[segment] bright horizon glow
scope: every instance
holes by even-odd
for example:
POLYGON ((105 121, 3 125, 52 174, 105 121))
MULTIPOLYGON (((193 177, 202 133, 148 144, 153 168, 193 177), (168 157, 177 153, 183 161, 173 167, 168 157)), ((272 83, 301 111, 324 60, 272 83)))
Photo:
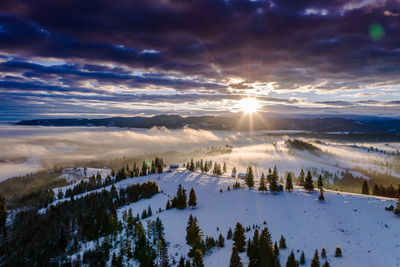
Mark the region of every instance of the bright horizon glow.
POLYGON ((254 98, 244 98, 246 99, 241 99, 239 103, 239 108, 244 112, 250 114, 256 112, 260 106, 260 104, 258 100, 254 98))

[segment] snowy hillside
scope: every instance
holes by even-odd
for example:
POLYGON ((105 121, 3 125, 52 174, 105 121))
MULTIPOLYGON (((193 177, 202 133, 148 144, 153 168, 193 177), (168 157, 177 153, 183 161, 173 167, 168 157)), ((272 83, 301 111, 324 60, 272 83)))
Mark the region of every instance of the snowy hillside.
MULTIPOLYGON (((143 177, 129 178, 116 183, 116 188, 125 187, 133 183, 140 183, 150 180, 156 181, 162 192, 149 199, 144 199, 119 209, 118 216, 121 220, 123 211, 132 208, 133 214, 139 214, 150 205, 153 211, 163 209, 161 213, 153 212, 153 216, 146 218, 153 220, 158 216, 162 221, 165 228, 166 240, 170 243, 169 250, 170 258, 178 261, 181 255, 186 256, 189 250, 185 240, 187 222, 190 214, 197 217, 204 236, 210 236, 217 237, 221 232, 225 237, 229 228, 234 229, 235 224, 239 221, 246 227, 254 224, 263 228, 264 220, 271 233, 273 241, 278 241, 282 234, 286 239, 287 249, 282 249, 280 255, 281 266, 285 266, 287 257, 293 248, 297 260, 300 256, 300 252, 304 250, 306 258, 306 266, 310 265, 311 259, 316 248, 320 252, 322 247, 327 248, 327 258, 331 266, 400 266, 400 219, 391 212, 385 211, 384 206, 396 205, 394 200, 382 198, 332 192, 326 192, 326 201, 321 203, 317 200, 318 192, 308 193, 299 188, 295 188, 294 192, 264 193, 244 188, 227 191, 227 187, 232 185, 237 179, 226 177, 214 177, 209 175, 185 170, 148 175, 143 177), (178 209, 165 210, 166 201, 174 196, 180 183, 189 191, 193 186, 197 196, 197 207, 193 209, 177 210, 178 209), (342 247, 343 257, 339 258, 334 257, 334 251, 337 245, 342 247)), ((226 240, 224 248, 216 248, 204 258, 205 266, 228 266, 232 248, 232 240, 226 240)), ((249 262, 246 253, 241 253, 240 257, 244 263, 249 262)), ((246 239, 252 237, 254 229, 246 233, 246 239)), ((109 191, 111 186, 106 187, 109 191)))

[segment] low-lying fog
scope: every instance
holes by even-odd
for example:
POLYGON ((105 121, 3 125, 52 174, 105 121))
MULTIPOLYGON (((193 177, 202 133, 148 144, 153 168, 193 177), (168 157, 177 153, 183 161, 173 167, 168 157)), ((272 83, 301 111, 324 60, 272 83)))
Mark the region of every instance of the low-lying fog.
POLYGON ((0 181, 10 177, 21 175, 44 168, 49 168, 56 165, 66 165, 82 161, 119 158, 119 157, 141 155, 152 152, 179 151, 192 151, 199 148, 205 148, 210 146, 230 144, 234 146, 232 153, 221 155, 210 156, 206 159, 227 163, 229 172, 234 165, 240 171, 245 171, 247 165, 251 163, 258 167, 256 172, 276 165, 279 170, 289 170, 297 172, 302 168, 323 168, 332 172, 340 171, 357 165, 366 168, 374 168, 377 162, 386 158, 378 153, 368 153, 363 149, 372 145, 388 151, 399 149, 400 145, 396 143, 386 144, 360 144, 365 148, 353 147, 353 144, 337 143, 330 141, 324 141, 314 144, 324 152, 319 155, 314 155, 308 152, 297 151, 290 151, 283 142, 288 138, 283 131, 280 135, 265 135, 267 131, 248 132, 214 131, 187 129, 171 130, 164 128, 140 129, 128 129, 100 127, 54 127, 1 125, 0 130, 0 181))

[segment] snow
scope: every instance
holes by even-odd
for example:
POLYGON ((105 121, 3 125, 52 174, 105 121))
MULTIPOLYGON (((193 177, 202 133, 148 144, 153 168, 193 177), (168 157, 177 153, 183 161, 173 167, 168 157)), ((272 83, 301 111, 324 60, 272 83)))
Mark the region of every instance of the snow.
MULTIPOLYGON (((282 233, 286 240, 288 249, 282 250, 280 254, 281 265, 285 266, 287 257, 293 248, 297 260, 304 249, 306 257, 306 267, 310 264, 315 248, 320 252, 323 246, 327 249, 328 260, 331 266, 400 266, 400 219, 391 212, 385 211, 384 206, 396 205, 393 199, 329 191, 325 193, 326 202, 318 202, 318 192, 308 193, 296 187, 294 192, 263 193, 245 188, 227 191, 227 187, 232 185, 237 179, 229 177, 217 177, 199 173, 180 170, 141 177, 131 178, 116 183, 117 188, 127 186, 133 183, 142 183, 148 180, 156 181, 162 192, 149 199, 144 199, 119 209, 117 214, 121 220, 123 211, 132 208, 133 214, 139 214, 150 205, 154 215, 146 219, 154 220, 158 215, 165 225, 166 239, 170 242, 169 253, 178 262, 180 255, 186 256, 189 249, 185 242, 187 220, 190 214, 197 217, 204 236, 208 235, 217 238, 220 232, 225 236, 230 227, 234 229, 236 222, 240 221, 245 227, 256 224, 263 228, 265 220, 272 236, 273 241, 278 241, 282 233), (175 195, 178 184, 183 184, 188 193, 192 186, 196 191, 198 205, 195 209, 188 208, 184 210, 172 209, 158 213, 159 208, 164 210, 167 200, 175 195), (338 259, 333 256, 335 249, 339 244, 342 249, 343 257, 338 259)), ((217 248, 209 255, 204 258, 205 266, 228 266, 232 247, 232 240, 226 240, 224 248, 217 248)), ((240 254, 244 264, 248 261, 245 252, 240 254)), ((253 230, 246 233, 246 238, 253 236, 253 230)))

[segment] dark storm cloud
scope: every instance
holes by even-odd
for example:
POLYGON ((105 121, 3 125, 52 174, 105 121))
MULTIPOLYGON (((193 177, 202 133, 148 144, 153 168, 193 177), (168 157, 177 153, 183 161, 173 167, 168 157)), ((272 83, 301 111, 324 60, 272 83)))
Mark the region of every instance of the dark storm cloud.
MULTIPOLYGON (((63 92, 63 97, 78 96, 79 92, 92 95, 80 95, 81 99, 91 98, 95 100, 103 97, 115 101, 132 101, 123 93, 107 93, 100 86, 108 85, 125 86, 131 88, 133 94, 136 89, 151 87, 155 90, 175 89, 180 92, 191 90, 198 92, 192 95, 164 96, 157 92, 150 92, 144 98, 167 99, 175 104, 177 100, 198 101, 217 95, 216 99, 237 99, 228 89, 252 90, 254 82, 275 84, 275 89, 286 90, 298 90, 305 86, 311 90, 354 90, 373 84, 398 85, 400 81, 398 62, 400 62, 400 18, 400 3, 396 0, 375 2, 358 0, 345 1, 289 0, 276 1, 218 0, 157 0, 135 1, 129 0, 113 1, 75 0, 65 1, 43 0, 3 0, 0 4, 0 52, 2 79, 0 86, 6 90, 23 90, 36 93, 41 90, 63 92), (67 62, 54 66, 47 66, 34 62, 35 58, 53 58, 67 62), (95 80, 99 88, 85 88, 82 84, 95 80), (240 77, 244 82, 233 84, 228 83, 230 77, 240 77), (370 30, 372 25, 379 25, 378 32, 370 30), (195 77, 189 80, 185 76, 195 77), (142 72, 136 75, 135 70, 142 72)), ((352 106, 339 101, 325 104, 352 106)), ((292 104, 297 101, 268 98, 292 104)))

